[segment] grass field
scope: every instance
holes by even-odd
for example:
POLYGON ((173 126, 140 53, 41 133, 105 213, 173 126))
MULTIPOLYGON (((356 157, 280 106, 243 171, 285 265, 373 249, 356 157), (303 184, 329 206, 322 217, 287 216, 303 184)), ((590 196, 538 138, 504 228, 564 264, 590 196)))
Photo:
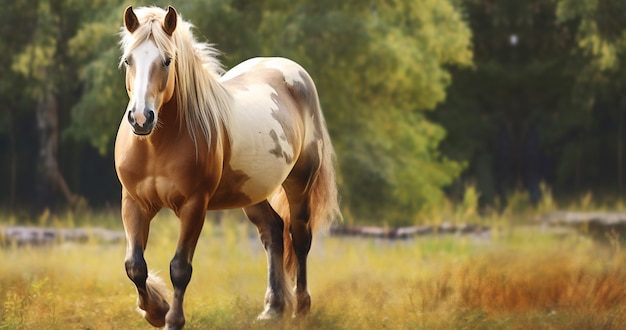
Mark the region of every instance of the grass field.
MULTIPOLYGON (((196 252, 193 277, 186 295, 187 329, 276 329, 622 329, 626 324, 626 258, 616 237, 608 237, 605 243, 592 240, 580 234, 511 224, 503 226, 486 238, 467 236, 420 237, 412 240, 391 242, 366 239, 326 237, 317 238, 310 256, 309 278, 313 302, 311 314, 305 318, 268 322, 254 321, 261 310, 266 278, 265 256, 251 224, 234 220, 219 227, 207 222, 196 252)), ((0 249, 0 329, 151 329, 135 310, 135 289, 124 270, 124 243, 108 244, 90 243, 84 244, 67 243, 46 247, 8 247, 0 249)), ((177 220, 168 213, 162 213, 153 222, 146 258, 150 269, 157 270, 166 278, 178 230, 177 220)), ((102 216, 94 226, 120 227, 115 216, 102 216)), ((80 219, 61 220, 80 226, 88 220, 80 219)))

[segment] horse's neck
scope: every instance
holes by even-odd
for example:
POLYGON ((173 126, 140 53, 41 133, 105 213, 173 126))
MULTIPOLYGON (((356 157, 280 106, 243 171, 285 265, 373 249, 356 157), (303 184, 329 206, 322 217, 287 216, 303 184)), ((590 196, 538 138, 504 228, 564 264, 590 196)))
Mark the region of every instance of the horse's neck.
MULTIPOLYGON (((180 123, 180 118, 178 106, 176 97, 175 93, 170 100, 162 105, 162 107, 159 112, 160 123, 160 125, 165 126, 178 126, 180 123)), ((164 128, 163 126, 158 128, 164 128)))
MULTIPOLYGON (((163 105, 159 112, 159 121, 155 130, 150 136, 152 144, 156 146, 163 145, 175 145, 176 141, 184 143, 186 147, 187 143, 193 144, 186 121, 182 119, 180 111, 182 111, 179 106, 176 97, 176 90, 172 99, 163 105), (187 140, 187 142, 183 142, 181 141, 187 140)), ((204 150, 213 150, 213 147, 208 148, 202 137, 202 133, 196 130, 195 134, 196 136, 197 150, 202 155, 204 150)), ((215 146, 215 141, 216 135, 213 133, 212 138, 211 145, 215 146)), ((224 129, 221 127, 219 128, 212 128, 213 130, 224 129)))
POLYGON ((180 117, 178 113, 179 112, 175 95, 171 100, 164 104, 162 106, 158 113, 158 122, 154 131, 149 137, 149 142, 157 146, 170 141, 174 141, 174 137, 184 132, 186 135, 187 129, 185 124, 181 125, 180 117))

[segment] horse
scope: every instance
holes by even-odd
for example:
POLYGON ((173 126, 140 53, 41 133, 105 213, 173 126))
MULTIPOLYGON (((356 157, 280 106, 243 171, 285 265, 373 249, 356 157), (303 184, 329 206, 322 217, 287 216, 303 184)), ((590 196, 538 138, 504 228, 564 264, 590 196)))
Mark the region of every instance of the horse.
POLYGON ((334 168, 334 152, 313 79, 299 64, 284 58, 273 57, 248 59, 226 72, 217 58, 219 52, 210 44, 196 41, 191 24, 183 19, 170 5, 166 10, 154 7, 126 8, 120 33, 121 60, 119 66, 125 68, 125 81, 129 102, 121 121, 115 143, 115 168, 122 187, 121 214, 127 242, 125 261, 126 273, 137 289, 137 308, 152 326, 180 329, 185 325, 183 302, 186 288, 192 276, 192 260, 207 211, 240 208, 256 227, 267 256, 268 278, 263 309, 258 319, 274 319, 289 314, 295 318, 310 311, 311 300, 307 285, 307 258, 314 234, 340 216, 334 168), (148 268, 144 257, 151 219, 163 208, 170 208, 180 220, 180 231, 175 253, 169 264, 173 295, 168 303, 166 285, 148 268))

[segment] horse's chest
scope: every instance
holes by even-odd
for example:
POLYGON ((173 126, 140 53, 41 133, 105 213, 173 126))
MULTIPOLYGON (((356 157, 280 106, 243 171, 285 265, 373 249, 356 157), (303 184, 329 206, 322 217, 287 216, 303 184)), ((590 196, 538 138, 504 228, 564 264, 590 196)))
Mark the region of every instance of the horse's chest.
POLYGON ((185 193, 183 188, 178 182, 167 176, 147 176, 136 185, 136 192, 139 196, 143 196, 152 200, 156 200, 160 201, 162 205, 169 207, 176 207, 181 204, 184 200, 185 193))
POLYGON ((203 183, 197 166, 179 162, 173 163, 171 160, 156 158, 155 160, 144 163, 142 167, 135 164, 126 166, 122 163, 118 168, 118 174, 124 186, 135 199, 140 200, 144 200, 159 201, 162 206, 174 208, 180 205, 188 197, 192 195, 198 190, 198 186, 203 183))

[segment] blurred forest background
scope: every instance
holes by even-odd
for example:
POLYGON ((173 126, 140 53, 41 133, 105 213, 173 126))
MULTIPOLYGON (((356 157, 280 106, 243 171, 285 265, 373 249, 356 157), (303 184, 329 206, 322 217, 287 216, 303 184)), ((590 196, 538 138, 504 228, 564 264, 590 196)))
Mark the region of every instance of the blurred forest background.
MULTIPOLYGON (((626 1, 618 0, 332 0, 304 1, 190 0, 149 2, 164 7, 172 3, 184 18, 194 23, 199 40, 208 40, 224 53, 221 59, 227 68, 254 56, 284 56, 301 63, 315 79, 336 151, 344 217, 354 222, 404 225, 424 221, 434 210, 462 197, 464 188, 472 185, 479 193, 482 208, 503 209, 511 192, 524 191, 532 202, 538 201, 547 186, 558 201, 591 192, 596 196, 623 200, 625 187, 626 57, 626 1)), ((14 0, 3 2, 0 23, 0 208, 9 212, 60 210, 70 207, 115 208, 120 199, 120 187, 113 167, 113 141, 127 103, 117 35, 128 0, 14 0)))

